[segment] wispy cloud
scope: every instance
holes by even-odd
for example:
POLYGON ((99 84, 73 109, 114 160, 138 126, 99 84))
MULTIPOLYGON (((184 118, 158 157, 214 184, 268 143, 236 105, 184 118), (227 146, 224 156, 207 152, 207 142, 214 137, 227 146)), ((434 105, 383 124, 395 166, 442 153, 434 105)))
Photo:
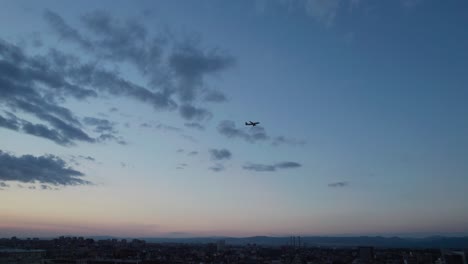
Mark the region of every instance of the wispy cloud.
POLYGON ((336 188, 345 187, 349 185, 349 184, 350 183, 346 182, 342 181, 344 182, 336 182, 328 184, 329 187, 336 188))
POLYGON ((240 138, 250 142, 264 141, 269 139, 264 128, 259 126, 246 128, 237 128, 234 121, 228 120, 224 120, 219 123, 218 128, 218 132, 223 135, 229 138, 240 138))
POLYGON ((96 160, 96 159, 90 156, 86 156, 80 155, 78 157, 83 159, 89 161, 95 162, 96 160))
MULTIPOLYGON (((257 0, 252 7, 260 14, 265 14, 268 9, 273 9, 282 11, 286 13, 304 14, 314 20, 319 24, 329 28, 335 25, 337 19, 348 11, 353 12, 361 8, 368 8, 370 3, 374 1, 362 0, 270 0, 266 1, 262 0, 257 0)), ((420 4, 426 0, 399 0, 394 3, 400 4, 404 7, 411 8, 420 4)))
POLYGON ((226 160, 231 158, 232 157, 232 153, 229 150, 225 149, 210 149, 209 152, 211 156, 211 159, 219 161, 222 160, 226 160))
POLYGON ((306 144, 306 141, 292 138, 288 138, 284 136, 279 136, 274 138, 273 137, 272 144, 275 146, 283 145, 283 144, 295 146, 301 146, 306 144))
MULTIPOLYGON (((182 117, 188 120, 202 120, 211 116, 211 112, 203 106, 194 104, 199 100, 215 102, 224 101, 225 95, 220 91, 211 91, 206 89, 205 84, 207 76, 223 72, 232 66, 236 61, 233 57, 219 49, 203 48, 199 41, 189 39, 177 40, 172 35, 169 39, 165 33, 151 31, 137 19, 122 20, 112 16, 108 12, 99 10, 85 14, 81 17, 82 27, 86 30, 86 34, 71 26, 59 15, 49 10, 45 12, 44 16, 49 25, 60 38, 75 44, 79 47, 105 60, 118 63, 127 62, 134 66, 150 84, 151 90, 134 84, 120 77, 116 78, 108 73, 99 76, 104 84, 120 85, 120 92, 146 103, 150 103, 158 109, 173 109, 178 108, 182 117), (176 101, 181 105, 177 106, 176 101)), ((93 83, 100 80, 93 79, 93 83)), ((108 92, 113 92, 109 87, 108 92)))
POLYGON ((275 167, 280 169, 295 168, 301 167, 302 165, 296 162, 286 161, 284 162, 280 162, 275 164, 275 167))
POLYGON ((272 138, 268 135, 265 128, 261 126, 249 127, 243 126, 237 127, 235 122, 231 120, 224 120, 219 123, 217 128, 218 132, 222 135, 228 138, 237 139, 241 139, 246 141, 250 143, 270 141, 272 145, 276 146, 285 145, 295 145, 297 146, 306 144, 306 141, 287 137, 283 136, 279 136, 272 138))
POLYGON ((160 130, 166 131, 179 132, 183 130, 180 128, 169 125, 164 124, 160 123, 156 123, 158 124, 154 125, 154 128, 160 130))
POLYGON ((84 123, 94 128, 94 131, 98 133, 116 133, 116 131, 114 127, 115 125, 114 123, 108 120, 91 117, 85 117, 83 120, 84 123))
POLYGON ((185 163, 181 163, 177 165, 176 169, 184 169, 189 165, 185 163))
POLYGON ((191 122, 189 123, 184 123, 184 126, 190 128, 192 128, 200 130, 204 130, 205 128, 204 126, 199 123, 195 122, 191 122))
POLYGON ((302 166, 300 163, 288 161, 284 161, 286 162, 281 162, 273 164, 267 164, 249 163, 243 166, 243 170, 248 170, 260 172, 271 172, 275 171, 279 169, 285 169, 298 168, 302 166))
POLYGON ((211 169, 209 170, 216 172, 224 171, 225 169, 224 165, 223 164, 219 164, 219 163, 214 165, 208 168, 211 169))
POLYGON ((190 152, 186 155, 193 156, 198 155, 199 152, 197 151, 192 151, 190 152))

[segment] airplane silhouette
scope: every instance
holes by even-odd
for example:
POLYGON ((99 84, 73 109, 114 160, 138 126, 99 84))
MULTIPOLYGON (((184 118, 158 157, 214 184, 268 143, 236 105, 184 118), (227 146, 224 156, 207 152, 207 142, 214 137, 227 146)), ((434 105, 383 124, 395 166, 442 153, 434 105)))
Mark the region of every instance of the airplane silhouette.
POLYGON ((261 122, 256 122, 248 121, 250 122, 245 122, 245 125, 248 126, 255 126, 261 122))

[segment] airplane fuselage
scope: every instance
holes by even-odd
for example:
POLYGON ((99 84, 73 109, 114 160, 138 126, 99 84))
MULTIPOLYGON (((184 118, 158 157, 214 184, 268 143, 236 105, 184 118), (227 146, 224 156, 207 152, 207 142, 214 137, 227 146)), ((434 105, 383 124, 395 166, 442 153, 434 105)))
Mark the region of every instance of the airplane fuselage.
POLYGON ((245 125, 248 126, 257 126, 255 125, 259 124, 259 122, 255 122, 249 121, 250 122, 245 122, 245 125))

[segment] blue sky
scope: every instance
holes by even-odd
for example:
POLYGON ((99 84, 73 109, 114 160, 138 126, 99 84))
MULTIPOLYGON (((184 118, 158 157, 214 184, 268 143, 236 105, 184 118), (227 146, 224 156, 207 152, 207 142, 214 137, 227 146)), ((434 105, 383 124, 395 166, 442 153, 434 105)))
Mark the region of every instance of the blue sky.
POLYGON ((251 1, 83 1, 79 3, 60 1, 3 1, 0 18, 0 199, 8 202, 0 204, 0 235, 43 236, 68 234, 133 236, 272 235, 403 235, 466 234, 468 230, 468 208, 465 194, 468 183, 468 105, 468 48, 466 1, 406 0, 394 1, 347 0, 261 0, 251 1), (245 127, 244 121, 261 121, 260 127, 245 127))

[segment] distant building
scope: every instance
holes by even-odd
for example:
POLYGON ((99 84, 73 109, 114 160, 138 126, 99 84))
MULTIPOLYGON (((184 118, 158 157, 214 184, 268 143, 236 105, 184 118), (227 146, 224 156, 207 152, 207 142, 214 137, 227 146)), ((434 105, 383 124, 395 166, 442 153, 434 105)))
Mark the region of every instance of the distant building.
POLYGON ((217 251, 220 252, 224 251, 225 249, 225 240, 218 240, 217 243, 217 251))
POLYGON ((374 259, 374 248, 372 247, 359 247, 358 252, 358 256, 361 263, 372 263, 374 259))
POLYGON ((299 255, 295 255, 294 259, 292 260, 291 264, 301 264, 302 262, 302 261, 299 255))
POLYGON ((468 264, 466 252, 460 251, 442 250, 441 255, 442 253, 442 258, 445 263, 446 264, 468 264))
POLYGON ((43 264, 44 262, 45 250, 35 250, 13 249, 0 249, 0 263, 5 264, 43 264))

